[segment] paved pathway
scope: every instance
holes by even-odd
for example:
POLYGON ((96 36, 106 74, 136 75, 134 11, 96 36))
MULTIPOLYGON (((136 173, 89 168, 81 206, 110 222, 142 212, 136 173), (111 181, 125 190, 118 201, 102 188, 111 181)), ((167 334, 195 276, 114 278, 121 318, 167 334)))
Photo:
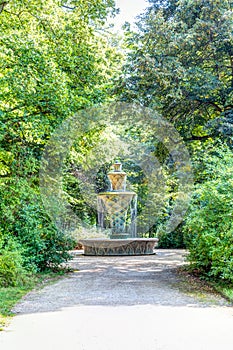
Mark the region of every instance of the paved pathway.
POLYGON ((184 277, 176 273, 176 267, 183 264, 185 252, 178 250, 157 250, 157 254, 153 256, 135 257, 85 257, 78 254, 72 263, 73 267, 77 269, 75 272, 53 284, 45 287, 41 290, 30 292, 14 309, 17 315, 5 332, 0 333, 0 350, 6 350, 68 349, 87 350, 193 350, 229 350, 233 349, 233 308, 222 298, 210 293, 194 293, 184 281, 184 277))

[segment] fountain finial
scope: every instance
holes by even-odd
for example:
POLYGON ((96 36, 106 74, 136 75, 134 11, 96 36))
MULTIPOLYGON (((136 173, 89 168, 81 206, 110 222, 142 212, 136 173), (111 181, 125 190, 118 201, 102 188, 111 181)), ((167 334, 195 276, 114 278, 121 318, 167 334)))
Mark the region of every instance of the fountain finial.
POLYGON ((118 191, 123 192, 121 191, 126 191, 126 174, 123 170, 122 172, 122 164, 118 161, 116 161, 113 165, 114 170, 109 172, 108 175, 111 185, 111 191, 118 191))
POLYGON ((122 170, 122 166, 121 162, 117 160, 113 165, 114 171, 114 172, 118 172, 122 170))

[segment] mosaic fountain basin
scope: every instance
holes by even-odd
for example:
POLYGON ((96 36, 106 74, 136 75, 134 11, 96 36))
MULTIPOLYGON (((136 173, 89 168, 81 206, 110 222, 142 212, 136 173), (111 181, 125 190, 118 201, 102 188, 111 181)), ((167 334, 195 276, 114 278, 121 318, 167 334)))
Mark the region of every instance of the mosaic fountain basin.
POLYGON ((137 255, 150 255, 155 254, 154 249, 157 246, 158 240, 157 238, 138 238, 110 239, 97 238, 93 239, 84 239, 79 241, 84 247, 84 255, 95 256, 116 256, 137 255))

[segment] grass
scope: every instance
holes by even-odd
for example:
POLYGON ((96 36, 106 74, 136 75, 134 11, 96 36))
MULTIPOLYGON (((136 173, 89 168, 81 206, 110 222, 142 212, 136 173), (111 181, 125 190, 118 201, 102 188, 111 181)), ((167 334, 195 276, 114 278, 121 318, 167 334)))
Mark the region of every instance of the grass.
POLYGON ((179 283, 179 287, 182 291, 191 296, 195 296, 203 301, 214 302, 215 296, 221 296, 228 301, 233 304, 233 284, 229 282, 225 281, 220 282, 209 278, 205 278, 199 274, 194 271, 190 270, 189 266, 186 266, 179 269, 178 273, 181 278, 179 283))
POLYGON ((24 285, 20 285, 15 287, 0 287, 0 331, 4 330, 4 329, 9 323, 12 316, 14 315, 11 310, 18 301, 26 294, 33 289, 40 288, 45 285, 52 283, 56 281, 65 274, 66 270, 61 270, 57 272, 47 272, 38 274, 28 277, 24 285))
POLYGON ((30 290, 29 286, 25 286, 23 287, 14 287, 0 288, 0 331, 2 331, 3 330, 5 326, 7 326, 10 320, 10 318, 13 314, 11 311, 12 308, 22 297, 24 295, 30 290))
POLYGON ((218 282, 212 281, 208 283, 220 294, 226 299, 232 303, 233 305, 233 284, 232 284, 225 282, 218 282))

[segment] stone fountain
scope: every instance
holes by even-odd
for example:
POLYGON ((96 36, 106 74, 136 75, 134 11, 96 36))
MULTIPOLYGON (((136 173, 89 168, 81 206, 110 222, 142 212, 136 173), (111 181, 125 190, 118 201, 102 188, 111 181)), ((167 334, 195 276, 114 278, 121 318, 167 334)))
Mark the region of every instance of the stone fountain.
POLYGON ((113 166, 114 169, 107 174, 110 182, 110 191, 99 193, 97 199, 98 224, 102 231, 103 230, 110 229, 110 234, 108 238, 84 239, 80 241, 84 247, 84 254, 87 255, 101 256, 124 255, 143 255, 154 254, 154 248, 158 240, 155 238, 138 238, 137 235, 136 223, 137 217, 137 196, 135 192, 127 191, 126 188, 126 180, 127 174, 122 170, 122 166, 120 162, 116 162, 113 166))

